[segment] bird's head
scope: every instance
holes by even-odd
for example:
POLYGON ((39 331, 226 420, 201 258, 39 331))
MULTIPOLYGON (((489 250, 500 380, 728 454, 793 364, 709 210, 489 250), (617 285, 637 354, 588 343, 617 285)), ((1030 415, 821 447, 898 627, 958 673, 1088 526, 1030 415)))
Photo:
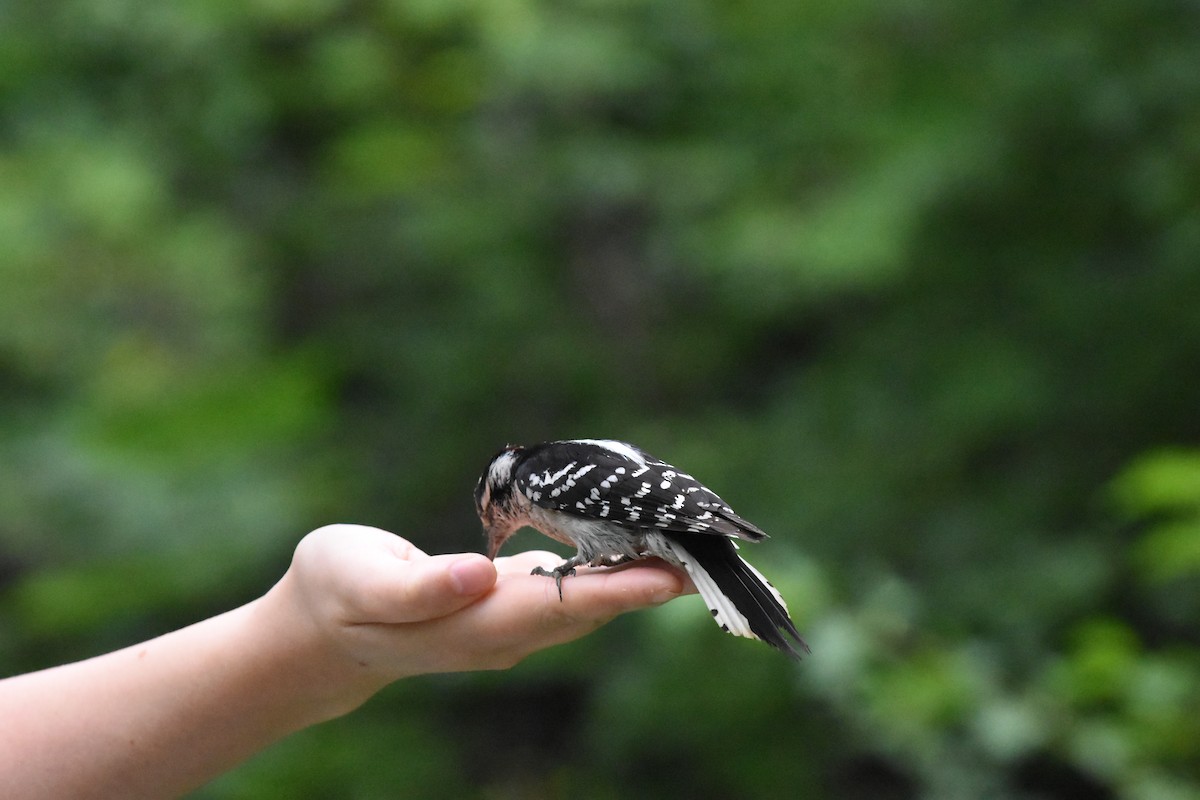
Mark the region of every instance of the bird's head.
POLYGON ((513 485, 513 473, 524 449, 510 444, 493 457, 479 479, 474 493, 476 509, 488 540, 488 559, 494 559, 505 541, 524 524, 522 517, 516 506, 516 496, 513 485))

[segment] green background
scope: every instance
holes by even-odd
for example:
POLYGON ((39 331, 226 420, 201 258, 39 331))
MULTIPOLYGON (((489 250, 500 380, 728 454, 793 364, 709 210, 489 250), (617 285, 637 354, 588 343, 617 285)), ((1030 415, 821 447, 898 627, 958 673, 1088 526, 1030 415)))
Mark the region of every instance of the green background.
MULTIPOLYGON (((745 553, 783 592, 814 653, 798 666, 757 643, 722 636, 697 598, 633 615, 504 673, 426 677, 391 687, 354 714, 290 738, 194 795, 200 798, 576 797, 1101 798, 1200 798, 1200 10, 1190 2, 654 2, 650 0, 172 0, 11 0, 0 5, 0 671, 8 675, 106 651, 186 624, 258 596, 280 576, 303 533, 334 520, 380 525, 435 553, 483 548, 470 491, 487 458, 504 443, 575 437, 625 438, 697 475, 773 538, 745 553)), ((513 549, 547 544, 524 532, 513 549)))

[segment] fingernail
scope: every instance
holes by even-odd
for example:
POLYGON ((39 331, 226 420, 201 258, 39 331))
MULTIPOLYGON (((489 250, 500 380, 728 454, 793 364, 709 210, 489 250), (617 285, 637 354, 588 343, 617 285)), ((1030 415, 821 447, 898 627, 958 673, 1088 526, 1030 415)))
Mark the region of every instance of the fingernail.
POLYGON ((665 603, 680 596, 680 592, 667 589, 660 589, 651 594, 649 601, 652 605, 660 605, 665 603))
POLYGON ((460 595, 471 595, 478 594, 486 590, 494 583, 495 575, 495 569, 492 563, 482 556, 469 556, 453 563, 449 569, 451 582, 456 592, 460 595))

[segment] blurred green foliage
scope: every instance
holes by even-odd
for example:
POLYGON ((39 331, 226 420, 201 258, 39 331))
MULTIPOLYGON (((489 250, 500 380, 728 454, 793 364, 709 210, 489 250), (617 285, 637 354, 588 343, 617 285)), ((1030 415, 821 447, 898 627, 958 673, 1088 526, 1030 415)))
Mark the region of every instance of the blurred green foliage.
POLYGON ((719 633, 691 601, 622 619, 594 636, 497 675, 429 677, 391 688, 354 715, 293 737, 198 793, 197 797, 968 797, 1184 799, 1200 796, 1200 82, 1197 8, 1184 2, 1020 3, 661 3, 644 0, 244 0, 10 2, 0 5, 0 660, 6 674, 49 665, 148 637, 256 596, 278 576, 302 533, 333 520, 378 524, 439 553, 482 546, 468 496, 479 468, 501 443, 574 436, 627 438, 699 475, 774 537, 751 557, 786 595, 815 652, 799 666, 719 633))

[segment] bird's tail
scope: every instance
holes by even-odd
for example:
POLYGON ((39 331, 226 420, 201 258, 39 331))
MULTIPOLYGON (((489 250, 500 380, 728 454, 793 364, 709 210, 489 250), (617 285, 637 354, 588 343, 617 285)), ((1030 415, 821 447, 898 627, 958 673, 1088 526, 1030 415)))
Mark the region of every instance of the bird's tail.
POLYGON ((794 625, 781 595, 756 569, 737 554, 735 544, 725 537, 708 534, 672 533, 666 537, 680 562, 687 572, 721 628, 734 635, 759 639, 795 658, 801 658, 801 653, 793 646, 792 639, 805 653, 811 652, 794 625))

